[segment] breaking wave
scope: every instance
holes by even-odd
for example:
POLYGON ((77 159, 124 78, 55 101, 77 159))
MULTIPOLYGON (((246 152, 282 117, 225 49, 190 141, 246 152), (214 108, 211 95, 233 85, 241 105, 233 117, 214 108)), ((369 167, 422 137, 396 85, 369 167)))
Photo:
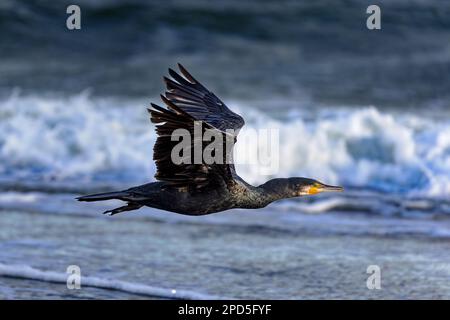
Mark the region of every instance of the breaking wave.
MULTIPOLYGON (((398 114, 379 111, 376 107, 319 109, 314 112, 299 112, 275 118, 259 111, 250 104, 235 102, 228 103, 230 107, 243 115, 246 120, 246 130, 277 129, 279 133, 278 169, 269 176, 262 175, 257 165, 237 165, 239 174, 253 183, 259 183, 274 176, 303 176, 314 177, 328 183, 342 184, 349 188, 360 188, 401 195, 445 197, 450 193, 450 122, 449 118, 433 119, 411 114, 398 114)), ((93 98, 86 92, 64 98, 59 97, 23 96, 17 92, 0 101, 0 177, 18 182, 33 182, 45 184, 73 183, 80 185, 91 182, 141 183, 152 179, 155 169, 152 159, 152 151, 155 135, 145 108, 150 101, 93 98)), ((239 140, 236 148, 237 154, 246 152, 247 146, 239 140)), ((264 149, 264 141, 258 141, 258 149, 264 149)))

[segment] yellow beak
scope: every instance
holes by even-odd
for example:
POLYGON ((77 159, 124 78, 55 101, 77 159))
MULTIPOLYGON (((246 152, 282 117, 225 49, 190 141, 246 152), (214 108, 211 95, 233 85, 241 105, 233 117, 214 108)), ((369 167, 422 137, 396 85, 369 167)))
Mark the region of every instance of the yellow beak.
POLYGON ((309 195, 312 195, 323 192, 340 192, 344 191, 344 188, 340 186, 334 186, 322 184, 323 185, 318 185, 310 187, 309 190, 309 195))

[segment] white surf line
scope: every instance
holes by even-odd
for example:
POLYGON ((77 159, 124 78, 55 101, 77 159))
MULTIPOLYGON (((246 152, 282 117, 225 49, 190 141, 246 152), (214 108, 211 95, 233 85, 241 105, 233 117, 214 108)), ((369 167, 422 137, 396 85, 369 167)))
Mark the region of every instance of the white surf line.
MULTIPOLYGON (((200 300, 215 300, 230 299, 195 292, 186 290, 180 290, 155 287, 137 283, 133 283, 119 280, 109 279, 87 276, 81 276, 81 290, 83 287, 93 287, 103 289, 113 290, 151 297, 155 297, 173 299, 200 300)), ((44 271, 25 265, 9 265, 0 263, 0 276, 15 278, 35 280, 44 282, 61 283, 66 285, 69 274, 62 273, 51 271, 44 271)))

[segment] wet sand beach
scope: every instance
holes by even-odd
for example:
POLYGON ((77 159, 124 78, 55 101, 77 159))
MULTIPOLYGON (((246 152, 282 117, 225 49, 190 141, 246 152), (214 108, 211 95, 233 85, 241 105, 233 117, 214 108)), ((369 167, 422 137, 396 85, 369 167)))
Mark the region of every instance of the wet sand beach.
MULTIPOLYGON (((0 237, 0 263, 19 266, 28 260, 33 268, 64 273, 68 265, 80 265, 82 275, 108 279, 119 279, 130 283, 141 284, 173 290, 185 290, 212 296, 245 299, 409 299, 450 298, 450 256, 446 254, 450 248, 450 240, 446 237, 430 237, 419 227, 415 232, 412 225, 423 223, 419 221, 407 222, 409 226, 404 234, 389 234, 389 227, 399 222, 373 216, 364 232, 342 232, 346 228, 357 228, 358 223, 369 219, 363 215, 331 214, 328 218, 328 232, 318 227, 317 217, 285 212, 275 219, 270 209, 263 213, 239 211, 223 213, 204 222, 201 218, 163 219, 153 217, 151 212, 140 217, 139 213, 112 217, 97 215, 58 215, 35 212, 2 211, 0 217, 1 230, 0 237), (381 269, 381 290, 369 290, 365 284, 369 276, 366 272, 368 265, 378 265, 381 269), (268 226, 263 225, 268 217, 279 222, 268 226), (223 222, 224 215, 234 216, 230 222, 223 222), (293 221, 301 219, 296 225, 292 227, 293 221)), ((65 283, 53 283, 0 276, 0 297, 9 299, 45 298, 100 298, 111 299, 150 298, 152 296, 83 286, 80 290, 68 290, 65 283)), ((434 222, 426 221, 432 231, 434 222)), ((450 229, 447 221, 445 227, 450 229)))

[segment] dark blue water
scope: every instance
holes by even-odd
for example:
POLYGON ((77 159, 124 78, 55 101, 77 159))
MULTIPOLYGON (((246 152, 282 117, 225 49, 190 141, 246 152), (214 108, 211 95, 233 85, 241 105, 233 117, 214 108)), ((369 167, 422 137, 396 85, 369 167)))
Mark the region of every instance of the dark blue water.
POLYGON ((448 43, 450 32, 450 3, 438 0, 422 1, 377 1, 381 7, 382 30, 370 32, 366 27, 366 8, 373 2, 356 0, 338 1, 181 1, 78 1, 82 14, 82 30, 68 31, 65 26, 67 1, 29 1, 9 0, 0 5, 0 72, 0 89, 4 93, 17 86, 28 92, 66 92, 77 93, 87 88, 97 95, 117 95, 141 97, 155 96, 161 89, 160 77, 167 67, 181 62, 195 70, 197 75, 207 83, 213 83, 224 97, 243 99, 279 99, 308 100, 328 104, 365 105, 370 104, 408 109, 416 107, 448 107, 450 59, 448 43))

